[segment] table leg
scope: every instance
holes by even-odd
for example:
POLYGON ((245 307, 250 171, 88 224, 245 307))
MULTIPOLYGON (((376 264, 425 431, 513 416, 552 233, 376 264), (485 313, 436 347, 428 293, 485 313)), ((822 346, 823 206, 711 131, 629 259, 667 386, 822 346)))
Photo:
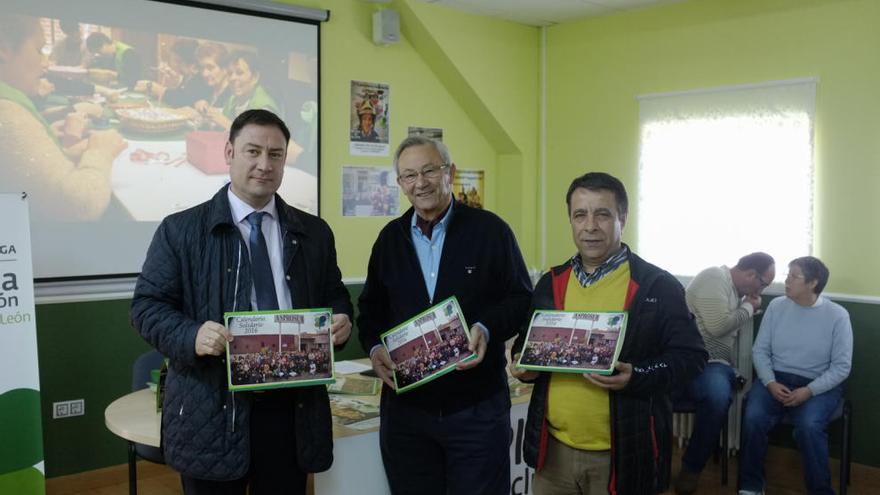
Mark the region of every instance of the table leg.
POLYGON ((128 441, 128 452, 129 474, 129 495, 137 495, 137 484, 136 451, 134 442, 128 441))

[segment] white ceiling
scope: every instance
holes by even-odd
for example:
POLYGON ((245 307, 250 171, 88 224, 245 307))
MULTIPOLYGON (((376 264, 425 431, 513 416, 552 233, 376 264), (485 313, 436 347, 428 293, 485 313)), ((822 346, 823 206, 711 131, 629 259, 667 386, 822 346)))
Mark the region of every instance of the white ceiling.
POLYGON ((682 0, 421 0, 427 3, 431 3, 469 12, 535 26, 546 26, 580 18, 603 15, 618 11, 634 9, 676 2, 682 0))

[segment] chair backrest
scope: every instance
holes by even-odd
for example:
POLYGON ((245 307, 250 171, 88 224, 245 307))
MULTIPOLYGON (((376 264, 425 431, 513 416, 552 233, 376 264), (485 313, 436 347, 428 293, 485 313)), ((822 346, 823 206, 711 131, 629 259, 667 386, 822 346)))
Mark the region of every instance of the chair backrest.
POLYGON ((151 350, 137 357, 133 365, 132 372, 132 391, 136 391, 142 389, 147 388, 147 382, 151 380, 151 371, 155 369, 161 369, 164 358, 162 354, 155 350, 151 350))

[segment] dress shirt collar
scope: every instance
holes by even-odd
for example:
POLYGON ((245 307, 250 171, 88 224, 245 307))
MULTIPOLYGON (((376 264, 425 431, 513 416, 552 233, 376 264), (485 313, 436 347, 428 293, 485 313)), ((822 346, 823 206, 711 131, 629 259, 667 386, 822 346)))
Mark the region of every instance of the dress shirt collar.
POLYGON ((411 223, 412 227, 419 230, 423 235, 431 240, 434 227, 438 225, 445 229, 447 227, 452 215, 454 199, 453 199, 442 213, 433 220, 432 221, 428 221, 420 217, 417 212, 413 211, 413 218, 411 223))
POLYGON ((248 215, 255 211, 260 211, 265 212, 273 219, 277 221, 278 219, 275 201, 275 196, 273 195, 269 202, 262 208, 256 209, 246 203, 235 195, 230 186, 227 191, 232 217, 235 224, 238 224, 245 220, 248 215))

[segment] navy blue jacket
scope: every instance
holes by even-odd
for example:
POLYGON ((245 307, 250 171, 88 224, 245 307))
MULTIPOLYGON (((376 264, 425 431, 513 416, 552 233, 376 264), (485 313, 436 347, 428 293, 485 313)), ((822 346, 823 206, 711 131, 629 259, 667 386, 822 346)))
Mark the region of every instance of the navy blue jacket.
MULTIPOLYGON (((251 279, 248 250, 239 230, 233 223, 226 186, 207 202, 166 218, 157 229, 135 288, 130 314, 133 325, 148 342, 170 360, 162 417, 162 441, 167 464, 186 476, 210 480, 229 480, 243 478, 250 464, 249 422, 252 401, 250 393, 228 393, 224 358, 212 356, 197 357, 194 350, 197 331, 204 321, 223 322, 224 312, 250 310, 251 279)), ((337 266, 334 238, 329 226, 319 218, 289 206, 276 195, 276 203, 282 234, 284 267, 295 308, 331 307, 334 313, 352 314, 351 302, 337 266)), ((298 387, 294 393, 298 467, 307 472, 318 472, 328 469, 332 463, 332 425, 326 386, 298 387)))
POLYGON ((456 296, 469 327, 480 321, 489 329, 490 339, 484 361, 471 370, 451 372, 425 385, 398 396, 384 387, 383 394, 415 405, 429 411, 453 412, 472 405, 507 387, 504 341, 516 335, 527 314, 531 295, 531 282, 514 234, 506 223, 493 213, 469 207, 457 202, 453 206, 453 216, 449 222, 443 247, 433 302, 429 298, 411 235, 412 207, 402 216, 388 223, 380 233, 372 249, 365 286, 359 299, 358 336, 367 353, 378 343, 380 334, 449 297, 456 296))

